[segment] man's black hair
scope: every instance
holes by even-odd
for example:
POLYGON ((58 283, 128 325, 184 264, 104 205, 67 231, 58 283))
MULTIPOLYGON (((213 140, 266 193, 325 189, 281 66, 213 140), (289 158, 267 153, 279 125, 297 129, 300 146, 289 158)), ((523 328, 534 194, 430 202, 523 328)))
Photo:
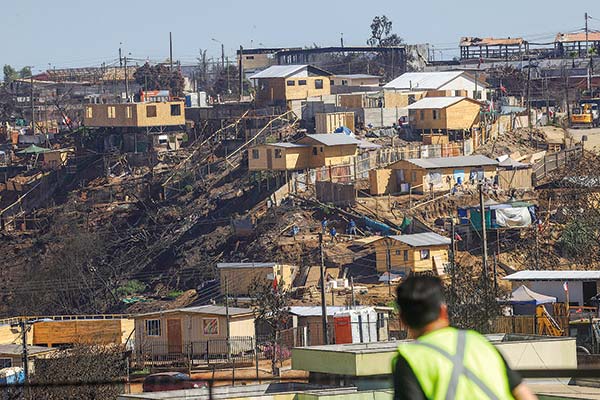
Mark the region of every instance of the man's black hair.
POLYGON ((443 285, 439 278, 432 276, 410 276, 401 284, 397 287, 397 301, 402 319, 411 328, 419 329, 434 321, 439 317, 441 304, 445 303, 443 285))

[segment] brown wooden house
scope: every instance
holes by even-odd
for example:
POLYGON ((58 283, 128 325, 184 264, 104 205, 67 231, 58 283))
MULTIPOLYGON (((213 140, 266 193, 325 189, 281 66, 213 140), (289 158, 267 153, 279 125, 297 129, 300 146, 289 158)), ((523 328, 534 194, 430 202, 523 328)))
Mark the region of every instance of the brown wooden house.
POLYGON ((409 123, 412 129, 418 130, 423 133, 443 133, 453 131, 470 131, 475 127, 479 127, 480 119, 481 103, 468 97, 426 97, 406 107, 409 112, 409 123))

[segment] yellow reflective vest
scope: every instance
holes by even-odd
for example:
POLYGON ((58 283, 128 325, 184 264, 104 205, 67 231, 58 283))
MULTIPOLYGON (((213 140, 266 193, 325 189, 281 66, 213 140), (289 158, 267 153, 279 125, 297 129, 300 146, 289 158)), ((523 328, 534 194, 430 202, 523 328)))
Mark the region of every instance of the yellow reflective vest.
POLYGON ((405 359, 415 375, 427 399, 434 400, 470 400, 474 399, 493 400, 513 400, 504 361, 492 344, 480 334, 474 331, 465 331, 449 327, 434 331, 422 336, 417 340, 400 344, 398 350, 399 354, 405 359))

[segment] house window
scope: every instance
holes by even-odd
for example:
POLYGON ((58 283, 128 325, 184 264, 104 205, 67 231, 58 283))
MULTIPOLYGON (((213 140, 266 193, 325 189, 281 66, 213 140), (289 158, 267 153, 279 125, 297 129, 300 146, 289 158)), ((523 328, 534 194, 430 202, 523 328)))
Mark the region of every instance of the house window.
POLYGON ((202 322, 203 334, 206 335, 218 335, 219 333, 219 326, 218 319, 216 318, 203 318, 202 322))
POLYGON ((161 336, 161 321, 159 320, 147 320, 145 321, 146 327, 146 335, 149 336, 161 336))
POLYGON ((170 107, 171 116, 180 116, 181 114, 181 105, 179 104, 172 104, 170 107))
POLYGON ((299 80, 298 83, 299 86, 303 86, 307 85, 307 81, 305 80, 299 80))
POLYGON ((424 120, 425 118, 425 112, 424 110, 420 110, 420 120, 424 120))
POLYGON ((404 250, 403 253, 403 260, 405 261, 409 261, 409 252, 408 250, 404 250))
POLYGON ((456 97, 460 97, 462 93, 461 92, 460 90, 456 90, 455 89, 454 94, 456 97))
POLYGON ((411 180, 412 182, 416 182, 417 180, 417 175, 416 171, 411 171, 411 180))
POLYGON ((11 368, 12 366, 12 359, 10 358, 0 358, 0 369, 7 368, 11 368))
POLYGON ((86 107, 86 118, 93 118, 93 109, 90 105, 90 107, 86 107))
POLYGON ((126 117, 127 119, 131 119, 132 117, 132 110, 130 106, 126 107, 126 117))
POLYGON ((246 60, 254 60, 254 56, 246 56, 246 60))
POLYGON ((255 159, 259 159, 260 157, 259 149, 252 149, 252 158, 255 159))
POLYGON ((395 250, 395 255, 397 256, 401 255, 401 250, 395 250))
POLYGON ((115 106, 108 106, 108 118, 113 119, 116 117, 116 110, 115 106))
POLYGON ((474 91, 473 94, 473 98, 476 99, 481 99, 482 97, 482 92, 480 91, 474 91))
POLYGON ((146 107, 146 111, 147 117, 156 117, 157 115, 157 109, 155 105, 151 105, 153 106, 148 106, 146 107))
POLYGON ((385 327, 385 323, 386 319, 385 313, 379 312, 377 314, 377 328, 380 329, 385 327))
POLYGON ((320 152, 323 153, 324 149, 323 147, 320 147, 320 152))
POLYGON ((282 158, 282 150, 280 149, 275 149, 274 152, 274 157, 277 158, 282 158))
POLYGON ((433 111, 433 120, 438 120, 440 118, 440 114, 439 110, 433 109, 435 110, 431 110, 433 111))
POLYGON ((335 81, 334 80, 330 80, 330 86, 334 86, 335 85, 335 81))
POLYGON ((312 152, 312 154, 316 156, 318 154, 318 150, 317 147, 313 147, 312 152))
POLYGON ((429 259, 430 255, 430 250, 428 249, 424 249, 420 251, 421 260, 425 260, 429 259))
POLYGON ((323 80, 321 79, 317 79, 314 81, 315 87, 315 89, 323 89, 323 80))
POLYGON ((346 80, 342 80, 341 82, 342 86, 346 86, 348 85, 348 81, 346 80))
POLYGON ((287 82, 287 86, 295 86, 295 81, 293 80, 288 80, 287 82))

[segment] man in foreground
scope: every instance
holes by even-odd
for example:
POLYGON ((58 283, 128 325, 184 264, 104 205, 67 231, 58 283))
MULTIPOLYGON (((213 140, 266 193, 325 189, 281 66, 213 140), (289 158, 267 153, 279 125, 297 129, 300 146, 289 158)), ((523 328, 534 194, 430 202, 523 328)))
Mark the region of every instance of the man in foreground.
POLYGON ((409 334, 416 341, 400 344, 393 366, 395 394, 395 400, 457 400, 478 399, 501 400, 536 400, 537 398, 522 381, 521 377, 509 368, 506 362, 497 350, 481 335, 474 331, 459 330, 450 326, 447 307, 444 299, 442 283, 439 278, 428 276, 410 276, 397 289, 397 300, 401 319, 409 328, 409 334))

